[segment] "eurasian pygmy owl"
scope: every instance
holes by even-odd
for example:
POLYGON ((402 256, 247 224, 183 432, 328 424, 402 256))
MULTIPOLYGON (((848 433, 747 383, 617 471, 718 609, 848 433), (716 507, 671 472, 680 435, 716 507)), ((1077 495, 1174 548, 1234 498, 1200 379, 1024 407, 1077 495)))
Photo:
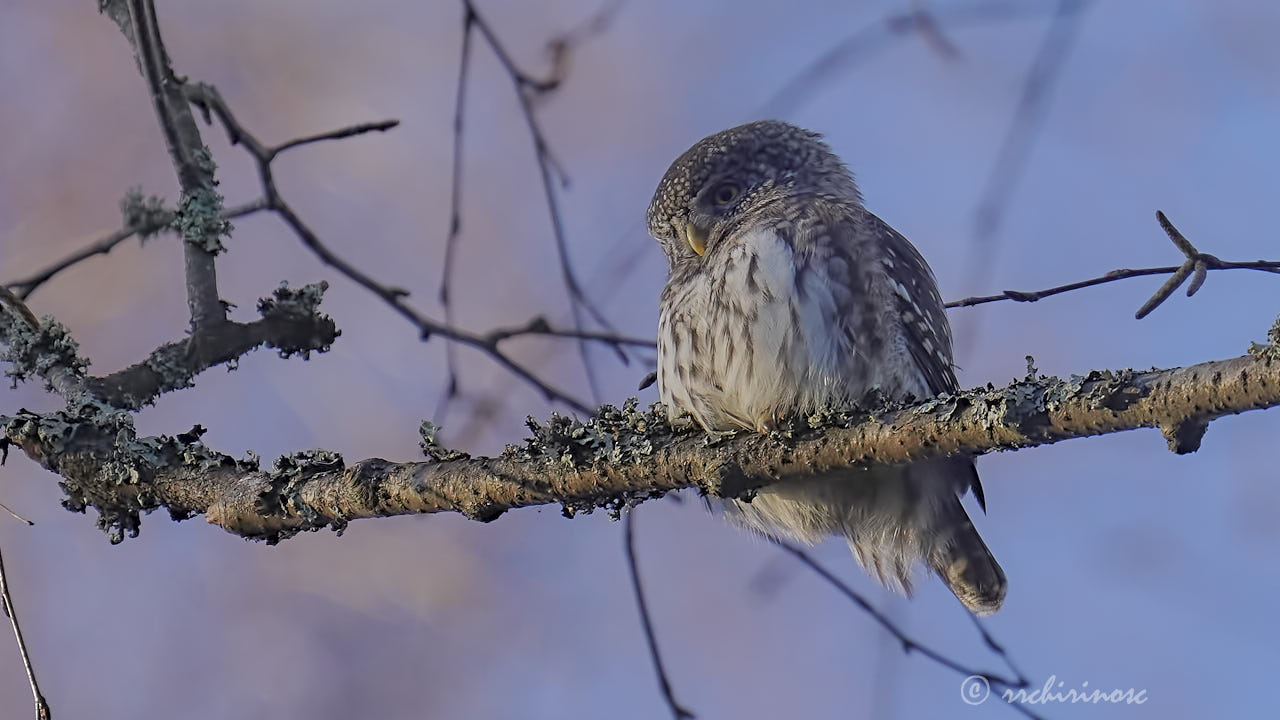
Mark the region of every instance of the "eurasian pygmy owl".
MULTIPOLYGON (((852 175, 816 134, 779 121, 762 121, 739 126, 702 139, 674 161, 659 185, 647 213, 648 226, 669 259, 669 279, 661 297, 658 343, 659 395, 673 417, 686 410, 708 431, 746 428, 764 432, 783 416, 855 404, 873 389, 892 399, 922 398, 957 390, 949 325, 931 269, 910 242, 863 206, 852 175)), ((953 456, 925 460, 906 465, 847 469, 765 486, 749 500, 712 500, 740 525, 767 534, 812 544, 830 535, 845 537, 861 565, 887 585, 909 592, 912 572, 919 561, 929 566, 972 613, 987 614, 998 610, 1006 593, 1006 578, 958 500, 968 488, 984 503, 973 458, 953 456)))

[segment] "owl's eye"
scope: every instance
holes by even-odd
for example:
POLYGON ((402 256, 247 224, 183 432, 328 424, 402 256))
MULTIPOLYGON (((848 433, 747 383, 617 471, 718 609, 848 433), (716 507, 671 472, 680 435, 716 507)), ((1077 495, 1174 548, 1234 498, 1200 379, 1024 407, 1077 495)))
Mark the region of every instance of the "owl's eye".
POLYGON ((737 199, 742 191, 736 183, 727 182, 721 184, 714 189, 711 196, 713 202, 717 205, 725 205, 730 203, 737 199))

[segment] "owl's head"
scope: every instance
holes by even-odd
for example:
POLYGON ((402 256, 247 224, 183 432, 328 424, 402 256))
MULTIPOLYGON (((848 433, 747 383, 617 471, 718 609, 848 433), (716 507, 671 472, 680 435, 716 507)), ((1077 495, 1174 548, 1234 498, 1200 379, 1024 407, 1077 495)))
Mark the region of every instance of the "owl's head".
POLYGON ((659 241, 673 266, 680 260, 688 261, 706 254, 736 221, 781 200, 807 195, 821 195, 859 204, 860 196, 849 170, 821 139, 819 134, 779 121, 759 121, 724 130, 700 140, 674 161, 658 186, 647 212, 648 230, 659 241))

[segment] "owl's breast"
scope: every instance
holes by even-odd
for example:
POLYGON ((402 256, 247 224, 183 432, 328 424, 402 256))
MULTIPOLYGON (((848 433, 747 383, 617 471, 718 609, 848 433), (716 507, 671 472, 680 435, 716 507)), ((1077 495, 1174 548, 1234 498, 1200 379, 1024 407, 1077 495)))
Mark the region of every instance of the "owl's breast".
POLYGON ((784 231, 773 227, 751 230, 714 248, 696 272, 674 274, 663 294, 659 326, 659 391, 663 402, 675 412, 687 410, 709 429, 720 430, 738 426, 761 429, 780 416, 859 399, 874 381, 867 358, 856 337, 868 309, 855 280, 849 257, 824 243, 813 243, 799 250, 784 231))

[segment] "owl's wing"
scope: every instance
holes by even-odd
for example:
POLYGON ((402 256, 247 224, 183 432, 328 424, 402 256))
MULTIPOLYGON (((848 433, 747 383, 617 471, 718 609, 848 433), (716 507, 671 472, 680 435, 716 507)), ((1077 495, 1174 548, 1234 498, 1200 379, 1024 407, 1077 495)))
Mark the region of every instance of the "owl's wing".
MULTIPOLYGON (((874 214, 865 211, 865 228, 875 237, 885 272, 893 287, 893 294, 911 357, 933 394, 958 392, 959 386, 954 370, 952 341, 949 324, 933 273, 923 257, 907 239, 874 214)), ((968 458, 957 458, 953 464, 960 480, 970 487, 980 507, 985 511, 985 497, 973 460, 968 458)))
POLYGON ((907 239, 874 214, 864 211, 864 227, 872 234, 879 249, 883 268, 892 286, 895 307, 907 337, 907 345, 911 356, 932 394, 951 393, 960 390, 954 370, 952 340, 944 304, 940 296, 933 273, 922 256, 907 239))

